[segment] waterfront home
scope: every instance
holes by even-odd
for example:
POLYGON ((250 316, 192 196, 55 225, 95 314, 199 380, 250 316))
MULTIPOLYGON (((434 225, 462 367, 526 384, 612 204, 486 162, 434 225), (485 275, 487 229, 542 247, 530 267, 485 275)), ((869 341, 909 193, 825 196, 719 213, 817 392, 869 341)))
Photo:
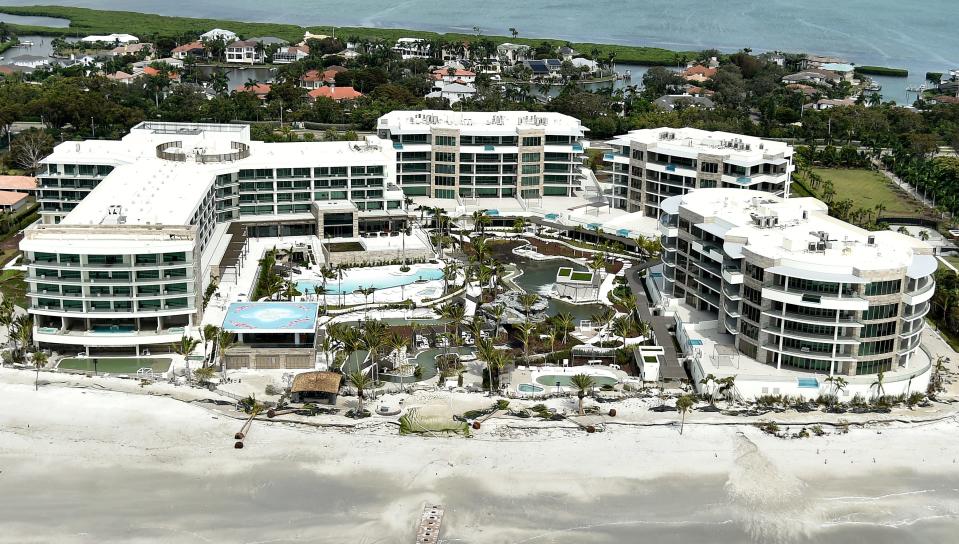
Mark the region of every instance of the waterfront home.
POLYGON ((806 84, 798 83, 790 83, 785 86, 786 88, 795 92, 799 92, 808 97, 812 97, 820 93, 819 89, 806 84))
POLYGON ((533 60, 527 60, 522 63, 532 71, 533 77, 541 79, 543 78, 558 77, 558 74, 562 66, 562 61, 559 59, 537 59, 533 60))
POLYGON ((698 83, 703 83, 709 80, 717 74, 717 68, 700 65, 694 65, 684 70, 681 75, 686 81, 698 83))
POLYGON ((13 75, 14 71, 11 67, 7 66, 0 66, 0 76, 8 76, 13 75))
POLYGON ((272 85, 268 83, 260 83, 251 86, 246 84, 238 85, 235 89, 236 93, 245 92, 251 93, 262 100, 265 100, 267 96, 272 90, 272 85))
POLYGON ((84 43, 107 43, 120 44, 135 43, 139 41, 138 37, 128 34, 110 34, 108 35, 92 35, 84 37, 80 41, 84 43))
POLYGON ((238 63, 251 64, 262 63, 264 60, 262 46, 257 42, 253 40, 239 40, 231 43, 226 47, 226 62, 231 63, 238 63))
POLYGON ((347 68, 335 65, 327 67, 323 72, 315 69, 310 70, 303 74, 299 79, 300 87, 312 90, 328 85, 335 85, 335 76, 339 73, 347 71, 347 68))
POLYGON ((818 69, 836 73, 842 81, 846 81, 851 83, 855 80, 854 65, 847 63, 824 63, 818 69))
POLYGON ((313 90, 308 93, 308 97, 313 101, 321 97, 329 98, 337 102, 354 100, 364 95, 350 86, 341 87, 333 86, 325 86, 313 90))
POLYGON ((233 32, 228 30, 217 28, 215 28, 200 35, 200 40, 204 41, 224 40, 226 42, 236 41, 239 37, 233 32))
POLYGON ((937 96, 933 96, 926 98, 926 102, 930 104, 946 104, 959 105, 959 97, 950 95, 939 95, 937 96))
POLYGON ((421 38, 414 38, 405 37, 398 38, 392 49, 392 51, 400 55, 403 60, 418 58, 431 58, 432 47, 429 41, 421 38))
POLYGON ((848 62, 844 59, 835 57, 819 55, 806 55, 800 62, 800 69, 803 70, 820 68, 825 64, 832 64, 830 63, 841 64, 848 62))
POLYGON ((672 111, 678 108, 689 107, 695 107, 703 109, 711 110, 715 108, 715 104, 713 100, 707 97, 701 96, 696 96, 688 94, 680 95, 665 95, 654 100, 653 105, 662 110, 667 111, 672 111))
POLYGON ((579 53, 570 47, 564 45, 558 48, 557 52, 559 56, 562 60, 571 60, 579 53))
POLYGON ((274 45, 281 46, 290 44, 289 42, 280 38, 272 36, 267 36, 263 37, 257 37, 249 38, 250 41, 258 42, 265 46, 274 45))
POLYGON ((132 44, 125 44, 117 46, 110 51, 110 55, 113 56, 137 55, 144 51, 148 57, 150 53, 154 48, 152 43, 134 43, 132 44))
POLYGON ((809 69, 804 71, 784 76, 781 81, 786 84, 795 83, 804 83, 818 85, 829 85, 831 86, 838 85, 842 79, 840 75, 835 72, 818 69, 809 69))
POLYGON ((51 64, 51 59, 48 57, 33 55, 20 55, 22 56, 15 57, 10 60, 10 64, 14 66, 31 69, 39 68, 43 66, 47 66, 51 64))
POLYGON ((856 105, 855 101, 851 99, 832 99, 824 98, 812 103, 803 105, 803 110, 815 110, 820 111, 838 107, 848 107, 856 105))
POLYGON ((449 83, 457 83, 468 84, 475 83, 476 73, 472 71, 463 69, 459 69, 451 67, 443 67, 432 71, 434 80, 449 83))
POLYGON ((282 47, 275 52, 273 56, 273 64, 287 64, 305 59, 309 56, 310 48, 304 44, 296 46, 282 47))
MULTIPOLYGON (((148 77, 159 76, 164 75, 164 72, 159 69, 155 68, 151 66, 147 66, 142 69, 139 75, 148 77)), ((181 78, 180 74, 174 70, 170 69, 165 72, 166 77, 172 82, 180 82, 181 78)))
POLYGON ((206 58, 207 53, 203 44, 201 41, 194 41, 175 47, 171 52, 171 56, 176 59, 183 60, 189 55, 191 55, 196 58, 206 58))
POLYGON ((497 46, 497 55, 502 63, 508 66, 512 66, 518 63, 530 59, 532 48, 527 45, 508 43, 503 43, 497 46))
POLYGON ((434 86, 433 91, 427 94, 425 98, 439 98, 448 100, 451 105, 465 99, 473 98, 476 93, 476 88, 471 84, 457 83, 437 82, 434 86))

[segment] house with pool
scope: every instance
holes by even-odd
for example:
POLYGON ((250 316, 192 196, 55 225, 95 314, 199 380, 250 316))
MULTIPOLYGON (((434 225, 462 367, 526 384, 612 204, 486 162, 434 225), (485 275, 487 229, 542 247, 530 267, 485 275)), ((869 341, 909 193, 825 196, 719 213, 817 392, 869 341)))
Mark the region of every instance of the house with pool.
POLYGON ((233 334, 234 344, 219 357, 223 370, 242 369, 314 369, 316 362, 316 333, 319 304, 312 302, 295 302, 264 301, 260 302, 240 302, 230 304, 221 324, 220 330, 233 334))

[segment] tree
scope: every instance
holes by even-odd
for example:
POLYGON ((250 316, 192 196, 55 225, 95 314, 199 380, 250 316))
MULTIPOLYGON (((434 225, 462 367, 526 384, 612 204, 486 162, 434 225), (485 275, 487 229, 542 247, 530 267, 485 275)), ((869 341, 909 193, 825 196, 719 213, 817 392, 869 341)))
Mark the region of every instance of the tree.
POLYGON ((361 370, 357 369, 347 374, 347 382, 356 389, 358 400, 357 415, 361 415, 364 411, 363 405, 365 398, 365 391, 371 388, 372 384, 371 378, 361 370))
POLYGON ((53 138, 44 131, 39 129, 30 129, 20 133, 11 143, 10 154, 14 164, 24 169, 31 175, 36 175, 40 167, 41 160, 52 153, 54 142, 53 138))
POLYGON ((198 340, 184 335, 174 346, 174 352, 184 357, 190 355, 200 343, 198 340))
POLYGON ((205 384, 212 380, 214 376, 216 371, 213 366, 205 366, 193 370, 193 379, 201 385, 205 384))
POLYGON ((35 379, 35 391, 38 391, 39 370, 47 364, 48 360, 47 354, 41 351, 39 351, 33 354, 33 364, 35 368, 36 372, 35 379))
POLYGON ((524 308, 527 319, 529 319, 531 309, 539 300, 539 295, 532 293, 524 293, 519 296, 518 300, 524 308))
POLYGON ((679 397, 676 402, 676 409, 681 415, 681 423, 680 434, 683 434, 684 425, 686 414, 691 410, 695 403, 694 399, 691 395, 687 394, 679 397))
POLYGON ((595 385, 595 380, 590 376, 586 374, 576 374, 570 378, 570 383, 577 391, 579 415, 585 415, 584 406, 584 399, 587 394, 595 385))
POLYGON ((624 351, 626 347, 626 339, 632 329, 633 325, 632 318, 628 315, 614 319, 613 328, 614 333, 622 338, 623 344, 624 351))
POLYGON ((518 30, 515 27, 511 27, 508 29, 513 39, 517 38, 519 34, 518 30))
POLYGON ((735 383, 736 378, 735 374, 730 376, 726 376, 718 381, 720 386, 719 390, 727 402, 727 407, 731 406, 732 402, 736 397, 735 390, 736 392, 735 383))
POLYGON ((558 327, 562 334, 562 341, 564 345, 568 342, 568 335, 575 327, 575 319, 570 313, 566 312, 557 315, 553 318, 555 325, 558 327))
POLYGON ((885 394, 884 387, 884 371, 880 370, 877 374, 876 379, 871 385, 870 388, 876 388, 876 398, 881 398, 885 394))
POLYGON ((715 405, 715 395, 717 388, 718 381, 715 375, 711 374, 708 374, 699 381, 699 384, 703 386, 704 393, 708 391, 709 402, 711 406, 715 405), (710 383, 712 385, 710 388, 710 383))
POLYGON ((527 360, 529 355, 528 351, 530 342, 533 334, 536 328, 536 325, 528 321, 527 321, 517 326, 518 333, 523 346, 524 356, 524 360, 527 360))
POLYGON ((216 350, 217 358, 220 364, 221 371, 225 371, 225 362, 226 350, 235 345, 235 342, 233 338, 233 333, 224 330, 220 330, 217 335, 216 342, 217 349, 216 350))
POLYGON ((838 396, 840 392, 844 392, 848 384, 846 379, 843 376, 833 375, 826 378, 824 381, 831 384, 833 390, 832 397, 833 395, 832 403, 834 407, 838 401, 838 396))

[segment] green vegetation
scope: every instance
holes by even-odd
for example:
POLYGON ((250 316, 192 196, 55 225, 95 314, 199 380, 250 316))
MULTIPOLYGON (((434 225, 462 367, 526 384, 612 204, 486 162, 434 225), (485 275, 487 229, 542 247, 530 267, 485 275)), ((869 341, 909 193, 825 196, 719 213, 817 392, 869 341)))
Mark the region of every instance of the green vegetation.
POLYGON ((132 374, 141 368, 150 368, 155 372, 165 372, 169 369, 171 360, 162 358, 157 359, 139 358, 65 358, 58 365, 58 369, 69 370, 75 370, 87 372, 132 374))
POLYGON ((882 174, 873 170, 862 169, 812 168, 812 172, 818 174, 822 179, 832 183, 835 200, 852 199, 857 207, 872 208, 881 205, 884 211, 881 215, 894 216, 924 216, 924 207, 898 188, 882 174))
MULTIPOLYGON (((57 17, 71 20, 68 28, 59 28, 21 25, 10 25, 17 33, 59 36, 72 36, 87 34, 129 33, 142 37, 157 35, 168 36, 205 32, 216 27, 229 29, 244 37, 275 36, 294 42, 302 40, 306 29, 315 34, 333 35, 333 28, 328 26, 301 27, 297 25, 276 23, 255 23, 225 20, 164 16, 124 11, 95 10, 84 8, 56 6, 0 7, 0 12, 16 15, 57 17)), ((696 56, 696 52, 677 52, 659 48, 589 43, 571 43, 574 49, 581 51, 597 51, 603 59, 612 55, 618 62, 639 64, 672 66, 696 56)), ((454 33, 443 34, 425 31, 356 27, 336 27, 336 35, 393 41, 401 37, 415 37, 430 40, 442 37, 449 41, 475 41, 478 37, 472 34, 454 33)), ((565 40, 550 40, 504 36, 483 36, 497 44, 509 42, 535 46, 547 42, 555 46, 567 44, 565 40)))
POLYGON ((942 72, 926 72, 925 76, 927 81, 933 82, 938 84, 943 74, 942 72))
POLYGON ((859 74, 874 75, 897 77, 908 77, 908 70, 904 69, 875 66, 855 66, 855 72, 859 74))
POLYGON ((365 250, 362 244, 358 242, 340 242, 336 243, 330 243, 324 244, 327 250, 333 253, 348 252, 361 252, 365 250))
POLYGON ((400 426, 399 431, 401 435, 413 434, 436 435, 445 435, 458 434, 467 437, 471 436, 469 425, 464 422, 437 417, 422 417, 414 407, 399 419, 400 426))
POLYGON ((29 304, 26 298, 27 289, 27 285, 24 280, 25 276, 25 272, 14 270, 3 270, 0 274, 0 293, 5 301, 9 300, 15 305, 24 308, 29 304))
POLYGON ((593 272, 586 272, 576 271, 578 272, 573 272, 570 276, 571 279, 577 281, 592 281, 593 277, 593 272))

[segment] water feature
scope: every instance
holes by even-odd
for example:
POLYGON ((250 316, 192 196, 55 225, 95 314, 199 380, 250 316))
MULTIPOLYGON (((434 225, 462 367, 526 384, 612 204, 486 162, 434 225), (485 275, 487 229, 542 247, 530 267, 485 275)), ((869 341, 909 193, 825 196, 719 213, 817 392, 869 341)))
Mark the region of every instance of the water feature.
MULTIPOLYGON (((564 259, 553 259, 545 261, 539 261, 516 256, 513 262, 525 272, 514 282, 528 292, 536 293, 545 297, 554 284, 557 270, 561 267, 571 267, 575 270, 585 271, 586 267, 576 264, 564 259)), ((570 313, 577 322, 581 320, 588 320, 603 307, 599 304, 571 304, 567 302, 550 298, 548 302, 547 315, 555 315, 561 313, 570 313)))
POLYGON ((40 16, 34 16, 14 15, 0 12, 0 22, 19 25, 30 26, 40 26, 56 28, 67 28, 70 24, 70 19, 40 16))
MULTIPOLYGON (((409 273, 394 271, 397 267, 393 267, 389 270, 377 269, 351 269, 344 272, 344 279, 340 281, 336 279, 326 281, 326 294, 352 293, 358 289, 371 287, 378 290, 398 287, 421 281, 431 281, 443 279, 443 270, 439 268, 429 267, 414 269, 409 273)), ((315 294, 317 284, 323 284, 315 280, 300 279, 296 284, 298 290, 302 292, 307 289, 315 294)))

